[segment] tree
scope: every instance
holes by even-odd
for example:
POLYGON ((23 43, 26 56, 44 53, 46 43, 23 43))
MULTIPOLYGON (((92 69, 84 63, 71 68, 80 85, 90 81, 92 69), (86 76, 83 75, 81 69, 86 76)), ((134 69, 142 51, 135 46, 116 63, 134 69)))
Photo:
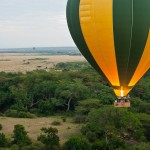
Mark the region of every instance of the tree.
POLYGON ((28 136, 27 135, 27 131, 26 133, 25 129, 23 125, 18 125, 20 124, 14 126, 13 137, 12 135, 13 139, 13 144, 15 144, 19 146, 20 147, 31 144, 32 143, 28 136))
POLYGON ((118 138, 119 137, 124 140, 128 140, 132 138, 139 138, 143 136, 143 132, 141 132, 138 131, 141 129, 141 124, 138 118, 132 113, 124 109, 118 109, 110 107, 106 106, 108 107, 102 107, 101 109, 97 109, 90 112, 88 116, 88 121, 86 125, 81 129, 81 132, 85 135, 90 131, 95 133, 97 137, 97 139, 105 139, 105 142, 108 147, 109 144, 114 138, 118 138), (137 136, 135 135, 137 134, 139 135, 139 132, 141 136, 137 136))
POLYGON ((67 107, 66 109, 67 113, 70 109, 74 109, 75 105, 76 105, 78 100, 82 100, 82 99, 86 98, 87 88, 87 87, 82 84, 81 81, 77 80, 73 81, 75 82, 72 82, 68 81, 70 82, 64 81, 66 82, 62 82, 59 84, 59 88, 57 88, 56 93, 56 98, 60 99, 65 107, 66 105, 67 107))
POLYGON ((98 99, 85 99, 87 100, 83 100, 78 102, 78 106, 75 108, 76 112, 75 117, 75 122, 77 123, 81 123, 86 121, 86 118, 89 112, 94 109, 102 107, 104 105, 102 105, 100 100, 98 99))
POLYGON ((4 133, 0 133, 0 147, 6 147, 8 143, 7 139, 6 138, 4 133))
POLYGON ((55 128, 51 128, 53 127, 47 128, 43 127, 41 130, 42 132, 40 136, 39 135, 38 140, 42 142, 42 143, 46 145, 47 150, 50 149, 50 150, 53 149, 54 146, 59 146, 59 137, 57 136, 58 130, 55 128))

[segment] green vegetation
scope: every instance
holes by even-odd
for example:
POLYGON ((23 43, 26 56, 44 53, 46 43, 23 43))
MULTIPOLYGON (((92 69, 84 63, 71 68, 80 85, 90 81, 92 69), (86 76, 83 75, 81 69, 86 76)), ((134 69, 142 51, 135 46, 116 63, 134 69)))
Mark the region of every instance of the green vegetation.
POLYGON ((4 134, 5 133, 0 133, 0 147, 6 147, 8 143, 6 138, 4 134))
POLYGON ((0 129, 1 131, 3 127, 1 123, 0 125, 0 129))
POLYGON ((55 128, 49 127, 51 128, 43 128, 41 129, 42 133, 38 138, 38 140, 42 142, 44 145, 45 143, 45 149, 50 149, 50 150, 54 149, 54 146, 56 150, 56 146, 59 146, 59 137, 57 136, 58 130, 55 128))
MULTIPOLYGON (((46 126, 41 129, 41 133, 38 139, 40 141, 34 141, 30 139, 23 125, 16 125, 11 139, 7 139, 2 131, 5 126, 1 125, 2 127, 0 134, 0 145, 4 149, 7 147, 13 149, 52 149, 77 150, 81 149, 102 150, 133 150, 150 149, 150 91, 150 74, 145 75, 143 78, 133 89, 130 94, 131 100, 131 108, 113 108, 113 102, 116 98, 111 88, 105 80, 98 74, 85 62, 80 63, 61 63, 49 72, 43 71, 35 71, 24 74, 19 73, 17 74, 0 72, 0 115, 4 116, 20 118, 32 118, 36 119, 37 117, 62 116, 60 120, 49 123, 49 127, 46 126), (72 123, 80 123, 82 135, 68 138, 64 145, 59 143, 58 131, 57 129, 66 124, 66 119, 68 116, 72 118, 72 123), (50 126, 58 125, 56 130, 50 126)), ((66 126, 65 129, 69 132, 72 127, 66 126)))
POLYGON ((20 147, 27 145, 30 145, 32 143, 28 136, 27 135, 27 131, 26 133, 25 129, 23 125, 16 125, 14 126, 13 137, 12 135, 13 139, 12 143, 18 145, 20 147))
POLYGON ((52 122, 51 125, 61 125, 61 122, 60 121, 56 121, 56 120, 52 122))
POLYGON ((64 150, 90 150, 90 145, 87 140, 82 138, 76 137, 71 137, 64 145, 64 150))

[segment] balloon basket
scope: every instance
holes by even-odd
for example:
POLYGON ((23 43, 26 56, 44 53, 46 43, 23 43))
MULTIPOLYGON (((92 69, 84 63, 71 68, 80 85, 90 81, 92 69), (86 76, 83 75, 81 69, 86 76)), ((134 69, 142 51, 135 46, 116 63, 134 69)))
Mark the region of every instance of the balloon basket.
POLYGON ((116 101, 115 99, 114 106, 115 107, 130 107, 130 100, 118 99, 116 101))

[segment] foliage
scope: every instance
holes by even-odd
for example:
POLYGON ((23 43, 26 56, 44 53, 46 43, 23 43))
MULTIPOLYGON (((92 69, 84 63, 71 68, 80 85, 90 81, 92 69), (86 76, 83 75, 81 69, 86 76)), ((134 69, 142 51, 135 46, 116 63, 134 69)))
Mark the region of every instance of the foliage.
POLYGON ((63 122, 66 122, 67 118, 66 120, 66 117, 62 116, 61 118, 63 122))
POLYGON ((6 147, 8 143, 4 133, 0 133, 0 147, 6 147))
POLYGON ((59 137, 57 136, 58 130, 55 128, 49 127, 51 128, 44 128, 44 127, 41 129, 42 133, 41 134, 38 138, 38 140, 42 142, 44 144, 45 144, 47 149, 53 149, 55 145, 56 146, 59 146, 59 137))
MULTIPOLYGON (((100 75, 96 73, 96 71, 90 67, 88 63, 84 62, 77 62, 75 63, 63 63, 63 65, 59 64, 53 70, 49 72, 43 71, 33 71, 26 74, 5 73, 3 72, 0 73, 0 98, 1 96, 0 103, 0 112, 7 112, 8 109, 15 110, 18 112, 31 112, 32 110, 36 110, 34 113, 46 116, 47 115, 51 115, 55 112, 66 111, 73 111, 81 108, 75 108, 81 105, 83 109, 86 104, 81 104, 82 100, 88 99, 93 101, 93 107, 97 106, 94 104, 95 100, 100 102, 97 107, 103 104, 113 104, 114 99, 116 99, 112 89, 100 75), (58 69, 64 70, 66 71, 58 71, 58 69)), ((146 113, 150 114, 149 113, 149 106, 148 102, 150 98, 149 92, 150 74, 148 74, 132 89, 131 96, 134 100, 137 96, 142 103, 137 104, 132 103, 135 109, 130 111, 146 113)), ((90 109, 90 101, 87 107, 87 114, 90 109)))
POLYGON ((31 143, 31 141, 27 135, 27 131, 26 133, 25 129, 23 125, 18 125, 20 124, 14 126, 13 136, 12 136, 13 138, 13 142, 11 143, 18 145, 20 147, 27 145, 30 145, 31 143))
POLYGON ((0 125, 0 129, 1 131, 3 127, 1 123, 0 125))
POLYGON ((108 146, 113 149, 120 148, 116 146, 120 146, 123 147, 124 144, 123 144, 125 140, 131 139, 133 138, 137 140, 144 140, 144 134, 142 129, 141 128, 141 124, 138 118, 132 113, 124 109, 117 109, 112 107, 108 107, 108 106, 100 109, 96 109, 90 112, 88 116, 87 124, 82 127, 81 131, 84 136, 91 142, 95 142, 97 140, 101 140, 105 141, 105 148, 108 146))
POLYGON ((17 110, 9 109, 5 112, 5 115, 8 117, 21 118, 33 118, 37 117, 33 114, 29 112, 25 112, 21 111, 18 112, 17 110))
POLYGON ((103 105, 99 99, 87 99, 85 100, 79 101, 78 105, 75 110, 76 110, 76 113, 74 119, 75 123, 82 123, 86 121, 86 117, 91 110, 102 107, 103 105))
POLYGON ((90 145, 87 140, 83 139, 84 138, 75 137, 71 137, 64 145, 64 150, 90 150, 90 145))
POLYGON ((129 147, 129 150, 149 150, 150 148, 150 143, 138 143, 140 144, 133 145, 129 147))
POLYGON ((136 115, 141 122, 144 132, 145 136, 149 142, 150 140, 150 115, 142 113, 140 113, 136 114, 136 115))
POLYGON ((42 101, 44 100, 40 101, 38 105, 39 113, 46 115, 52 115, 54 110, 53 105, 50 101, 42 101))
POLYGON ((106 148, 105 141, 103 141, 97 140, 97 141, 93 143, 91 149, 94 150, 106 150, 106 148))
POLYGON ((56 120, 52 122, 51 125, 61 125, 61 122, 56 120))

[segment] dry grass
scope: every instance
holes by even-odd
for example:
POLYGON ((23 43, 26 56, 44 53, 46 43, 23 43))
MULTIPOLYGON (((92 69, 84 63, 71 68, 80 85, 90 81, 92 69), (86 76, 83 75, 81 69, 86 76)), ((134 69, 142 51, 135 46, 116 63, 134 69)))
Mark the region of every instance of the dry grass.
POLYGON ((15 54, 5 53, 0 55, 0 73, 1 71, 8 72, 21 72, 26 73, 24 72, 32 71, 38 69, 43 69, 48 70, 54 66, 56 64, 62 62, 74 62, 85 61, 84 57, 82 56, 78 56, 60 55, 47 55, 29 54, 15 54))
POLYGON ((79 135, 80 134, 79 130, 80 132, 81 125, 72 123, 72 119, 71 118, 67 118, 66 122, 62 122, 62 121, 61 117, 50 117, 36 118, 32 119, 22 118, 14 118, 4 117, 0 117, 0 124, 4 125, 3 126, 2 132, 6 134, 7 137, 11 137, 14 127, 14 125, 18 124, 22 124, 25 128, 28 133, 29 137, 33 139, 33 140, 37 140, 37 137, 40 133, 40 129, 43 127, 54 127, 58 129, 58 134, 60 138, 60 143, 62 144, 71 136, 75 135, 79 135), (61 125, 57 126, 52 125, 50 124, 54 121, 57 120, 61 122, 61 125))

